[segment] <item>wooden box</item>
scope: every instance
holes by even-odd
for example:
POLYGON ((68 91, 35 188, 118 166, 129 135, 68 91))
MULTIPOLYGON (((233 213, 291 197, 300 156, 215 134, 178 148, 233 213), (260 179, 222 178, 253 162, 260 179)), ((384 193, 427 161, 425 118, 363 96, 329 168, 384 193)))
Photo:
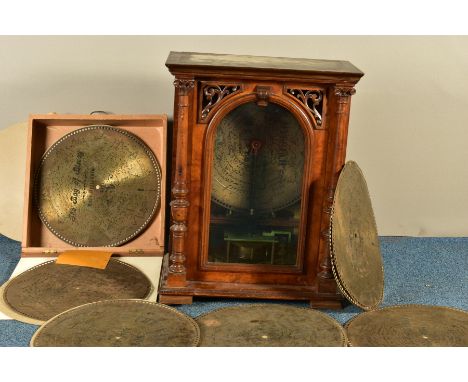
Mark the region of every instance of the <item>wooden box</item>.
POLYGON ((166 188, 166 155, 167 115, 106 115, 101 114, 89 115, 59 114, 40 114, 30 116, 28 129, 24 206, 22 248, 22 256, 54 256, 66 250, 70 250, 74 247, 55 236, 40 220, 33 198, 34 178, 43 155, 52 144, 65 135, 73 131, 89 125, 98 124, 109 125, 129 131, 145 142, 155 155, 161 167, 162 173, 161 197, 159 209, 146 228, 137 236, 128 242, 118 247, 80 248, 92 250, 105 250, 121 256, 160 256, 164 255, 166 188))

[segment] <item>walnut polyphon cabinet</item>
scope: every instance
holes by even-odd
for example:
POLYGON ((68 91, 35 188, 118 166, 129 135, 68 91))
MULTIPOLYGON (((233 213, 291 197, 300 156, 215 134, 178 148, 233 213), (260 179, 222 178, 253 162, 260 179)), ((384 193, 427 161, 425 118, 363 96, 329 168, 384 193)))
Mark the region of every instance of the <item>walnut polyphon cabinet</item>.
POLYGON ((171 52, 166 63, 175 80, 174 129, 172 163, 172 191, 169 253, 164 258, 159 297, 160 302, 172 304, 191 303, 194 296, 307 300, 315 307, 339 307, 342 300, 332 274, 329 252, 329 231, 331 206, 338 175, 345 162, 345 157, 351 96, 355 93, 354 86, 364 74, 347 61, 337 61, 171 52))

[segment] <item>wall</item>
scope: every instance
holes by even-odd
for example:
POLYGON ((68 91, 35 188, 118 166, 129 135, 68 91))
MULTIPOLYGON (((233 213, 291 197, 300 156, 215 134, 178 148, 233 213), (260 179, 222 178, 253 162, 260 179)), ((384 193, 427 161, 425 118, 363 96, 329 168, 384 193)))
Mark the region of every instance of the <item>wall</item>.
POLYGON ((229 36, 134 36, 93 37, 0 37, 0 129, 26 119, 29 113, 56 112, 88 113, 93 110, 106 110, 118 113, 172 113, 173 101, 172 78, 164 65, 168 52, 172 50, 282 56, 349 60, 366 74, 357 86, 357 94, 353 96, 348 149, 348 159, 356 160, 365 173, 373 201, 380 234, 386 235, 441 236, 468 236, 468 37, 342 36, 229 36))

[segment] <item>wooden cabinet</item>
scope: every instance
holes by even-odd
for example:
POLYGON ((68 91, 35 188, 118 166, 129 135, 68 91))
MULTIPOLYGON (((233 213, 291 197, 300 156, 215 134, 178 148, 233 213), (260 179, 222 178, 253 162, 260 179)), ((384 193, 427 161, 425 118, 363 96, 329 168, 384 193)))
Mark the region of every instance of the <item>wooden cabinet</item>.
POLYGON ((242 298, 309 300, 314 307, 339 307, 342 300, 332 274, 329 253, 329 231, 331 206, 338 175, 345 161, 346 146, 351 97, 355 92, 354 87, 363 73, 347 61, 336 61, 171 52, 166 64, 175 79, 174 134, 173 138, 170 249, 164 260, 158 301, 165 303, 191 303, 193 296, 212 296, 242 298))

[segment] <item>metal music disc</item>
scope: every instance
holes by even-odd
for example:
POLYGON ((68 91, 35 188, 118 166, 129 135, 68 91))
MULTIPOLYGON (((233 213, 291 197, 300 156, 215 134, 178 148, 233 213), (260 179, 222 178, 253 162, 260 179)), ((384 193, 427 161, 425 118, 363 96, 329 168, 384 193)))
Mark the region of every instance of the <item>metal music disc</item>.
POLYGON ((134 135, 125 130, 103 125, 93 125, 76 130, 66 135, 53 144, 43 156, 35 179, 34 192, 40 218, 50 231, 64 241, 75 246, 118 246, 128 241, 140 233, 149 223, 159 207, 161 192, 161 171, 158 161, 146 144, 134 135))
POLYGON ((395 346, 399 347, 408 346, 414 347, 419 346, 427 347, 432 346, 468 346, 468 312, 448 307, 423 305, 402 305, 382 308, 377 310, 363 313, 348 321, 345 326, 350 346, 395 346))
POLYGON ((211 197, 214 202, 228 209, 252 214, 270 212, 285 208, 297 202, 301 195, 305 147, 302 129, 295 117, 288 111, 281 106, 271 103, 265 107, 261 107, 252 102, 238 107, 225 116, 217 127, 216 132, 213 163, 212 186, 212 192, 211 197))
POLYGON ((4 287, 2 296, 3 302, 9 309, 15 313, 15 319, 26 322, 39 324, 64 311, 82 304, 103 300, 115 299, 146 298, 152 290, 151 282, 140 270, 126 263, 111 258, 106 269, 100 269, 69 265, 57 264, 53 261, 43 263, 24 272, 7 282, 4 287))
POLYGON ((366 310, 373 309, 383 301, 384 283, 383 261, 381 255, 377 229, 367 185, 361 170, 355 162, 349 161, 342 170, 337 185, 334 197, 331 219, 331 251, 332 269, 338 285, 345 297, 354 304, 366 310))
POLYGON ((158 303, 140 300, 125 300, 101 301, 87 304, 71 309, 54 317, 39 328, 31 340, 30 345, 36 347, 58 347, 62 346, 75 347, 122 347, 137 346, 141 347, 170 346, 197 346, 199 341, 199 328, 193 319, 173 308, 158 303))
POLYGON ((286 347, 299 346, 346 346, 346 336, 343 327, 328 315, 315 310, 276 304, 254 304, 223 308, 211 312, 196 318, 201 333, 200 346, 241 346, 245 347, 260 346, 281 346, 286 347))

